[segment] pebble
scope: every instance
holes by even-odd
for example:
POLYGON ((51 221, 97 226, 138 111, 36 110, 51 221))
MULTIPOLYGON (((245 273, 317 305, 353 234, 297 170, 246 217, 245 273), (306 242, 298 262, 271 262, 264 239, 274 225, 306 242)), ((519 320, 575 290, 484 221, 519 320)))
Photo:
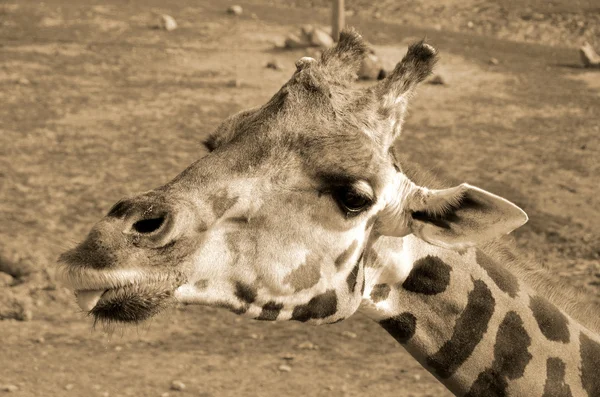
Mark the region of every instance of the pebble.
POLYGON ((10 275, 6 273, 2 272, 0 272, 0 286, 3 287, 12 285, 14 281, 14 278, 10 275))
POLYGON ((169 15, 165 14, 161 14, 159 18, 159 27, 167 31, 171 31, 176 29, 178 25, 174 18, 169 15))
POLYGON ((243 11, 243 9, 241 6, 237 5, 232 5, 227 9, 227 13, 232 15, 236 15, 237 16, 242 15, 243 11))
POLYGON ((0 385, 0 391, 9 392, 16 392, 18 389, 19 388, 15 385, 9 384, 5 385, 0 385))
POLYGON ((65 390, 72 390, 74 387, 74 385, 72 384, 68 384, 64 386, 65 390))
POLYGON ((430 79, 429 79, 427 83, 429 84, 436 85, 446 85, 446 82, 444 78, 440 75, 435 75, 430 79))
POLYGON ((45 338, 43 337, 39 337, 35 339, 35 343, 36 342, 40 344, 46 343, 45 342, 45 338))
POLYGON ((347 338, 353 339, 357 338, 357 334, 353 332, 349 331, 344 331, 340 334, 343 336, 347 338))
POLYGON ((275 61, 270 61, 266 64, 266 68, 272 69, 278 71, 283 69, 283 66, 278 61, 274 60, 275 61))
POLYGON ((468 28, 472 29, 474 27, 474 23, 472 21, 468 21, 467 26, 468 28))
POLYGON ((332 47, 335 44, 333 39, 330 34, 321 29, 316 28, 312 31, 310 35, 310 42, 312 46, 326 48, 332 47))
POLYGON ((170 385, 171 390, 177 391, 181 391, 185 390, 186 386, 184 383, 178 380, 175 380, 171 382, 171 387, 170 385))
POLYGON ((488 62, 491 65, 497 65, 499 64, 499 60, 497 58, 491 57, 488 62))
POLYGON ((282 355, 282 359, 290 361, 295 359, 295 356, 293 354, 289 353, 286 353, 282 355))
POLYGON ((421 379, 421 375, 420 374, 417 374, 413 375, 413 377, 415 381, 419 381, 421 379))
POLYGON ((170 395, 170 393, 166 392, 165 392, 161 394, 161 397, 169 397, 170 395))
POLYGON ((298 349, 303 350, 318 350, 319 348, 318 346, 309 341, 304 341, 306 342, 303 342, 298 345, 297 346, 298 349))
POLYGON ((29 85, 32 83, 26 78, 22 77, 17 80, 17 83, 21 85, 29 85))
POLYGON ((241 87, 241 80, 239 79, 232 79, 227 82, 227 86, 229 87, 233 87, 237 88, 241 87))
POLYGON ((278 367, 278 368, 279 371, 284 372, 291 372, 292 368, 290 366, 283 364, 278 367))
POLYGON ((114 350, 117 352, 123 351, 121 350, 123 349, 122 346, 115 346, 114 350))
POLYGON ((308 46, 308 43, 297 35, 295 34, 289 34, 286 38, 284 43, 284 47, 289 49, 304 48, 308 46))

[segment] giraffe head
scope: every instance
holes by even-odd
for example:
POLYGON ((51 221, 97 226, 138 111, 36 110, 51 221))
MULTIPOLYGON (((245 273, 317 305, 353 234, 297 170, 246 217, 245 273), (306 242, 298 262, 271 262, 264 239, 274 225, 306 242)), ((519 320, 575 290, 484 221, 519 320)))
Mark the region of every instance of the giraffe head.
POLYGON ((238 113, 223 122, 205 143, 211 153, 197 161, 167 184, 151 191, 122 199, 94 226, 85 240, 61 256, 60 277, 75 291, 79 305, 98 319, 108 321, 137 322, 150 317, 174 301, 226 307, 239 314, 266 320, 296 320, 327 324, 349 317, 360 305, 364 283, 362 254, 375 236, 414 233, 431 242, 459 247, 514 229, 523 221, 521 212, 510 203, 466 184, 449 191, 431 191, 414 185, 395 167, 390 148, 400 131, 407 102, 415 86, 431 73, 437 56, 434 48, 422 42, 413 45, 388 78, 367 89, 355 89, 351 84, 368 47, 355 31, 344 31, 337 46, 325 52, 320 60, 301 58, 291 79, 263 106, 238 113), (465 222, 456 222, 463 214, 470 213, 465 222))

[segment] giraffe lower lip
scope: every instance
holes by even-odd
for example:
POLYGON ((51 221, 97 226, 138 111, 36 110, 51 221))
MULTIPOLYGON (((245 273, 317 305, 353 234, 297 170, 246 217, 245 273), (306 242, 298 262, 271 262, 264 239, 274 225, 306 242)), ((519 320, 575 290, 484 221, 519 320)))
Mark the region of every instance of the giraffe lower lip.
POLYGON ((149 283, 141 285, 135 284, 104 290, 89 313, 99 320, 112 322, 135 323, 143 321, 151 317, 156 314, 165 307, 172 298, 173 294, 173 289, 169 286, 162 285, 159 283, 149 283))

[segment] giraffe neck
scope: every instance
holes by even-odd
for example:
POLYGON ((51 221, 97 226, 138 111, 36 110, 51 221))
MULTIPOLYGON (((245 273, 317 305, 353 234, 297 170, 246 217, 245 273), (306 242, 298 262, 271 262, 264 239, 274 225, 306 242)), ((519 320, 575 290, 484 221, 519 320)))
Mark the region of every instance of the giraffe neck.
POLYGON ((541 296, 479 249, 470 249, 461 253, 432 246, 412 236, 402 238, 379 238, 367 253, 365 263, 366 284, 361 310, 378 322, 414 357, 456 395, 477 396, 600 396, 600 336, 577 323, 574 319, 541 296))

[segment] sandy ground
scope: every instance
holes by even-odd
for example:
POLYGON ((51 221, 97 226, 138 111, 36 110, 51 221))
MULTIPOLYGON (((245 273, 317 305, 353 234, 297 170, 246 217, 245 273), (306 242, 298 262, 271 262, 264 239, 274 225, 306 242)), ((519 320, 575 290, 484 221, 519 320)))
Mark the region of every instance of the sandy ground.
MULTIPOLYGON (((91 327, 91 320, 80 314, 69 294, 52 280, 52 265, 60 252, 76 243, 119 197, 163 184, 205 152, 200 142, 228 114, 266 101, 292 74, 295 60, 304 55, 303 51, 284 52, 272 48, 302 23, 325 24, 329 15, 319 11, 273 7, 263 2, 242 3, 246 12, 240 17, 226 16, 222 2, 172 1, 167 9, 159 0, 97 3, 50 0, 41 5, 33 1, 5 2, 0 8, 0 265, 0 313, 16 305, 25 321, 0 320, 0 383, 18 386, 15 396, 159 396, 163 395, 218 396, 450 396, 444 389, 375 324, 360 315, 334 326, 314 327, 294 323, 270 324, 238 318, 224 311, 200 307, 180 307, 138 328, 117 329, 108 333, 91 327), (171 33, 150 28, 160 12, 173 15, 181 27, 171 33), (179 380, 187 386, 182 392, 169 390, 172 380, 179 380), (284 65, 282 72, 264 68, 273 59, 284 65), (288 364, 290 372, 278 370, 288 364)), ((404 155, 430 168, 444 178, 472 183, 509 198, 527 211, 532 220, 515 234, 521 247, 568 282, 589 292, 590 300, 600 300, 599 176, 600 172, 599 73, 580 69, 576 49, 517 43, 477 35, 375 21, 358 15, 351 20, 373 44, 388 66, 400 59, 409 41, 426 36, 440 50, 442 58, 437 72, 447 80, 446 86, 423 85, 413 103, 399 148, 404 155), (491 56, 499 60, 497 65, 488 64, 491 56)))

